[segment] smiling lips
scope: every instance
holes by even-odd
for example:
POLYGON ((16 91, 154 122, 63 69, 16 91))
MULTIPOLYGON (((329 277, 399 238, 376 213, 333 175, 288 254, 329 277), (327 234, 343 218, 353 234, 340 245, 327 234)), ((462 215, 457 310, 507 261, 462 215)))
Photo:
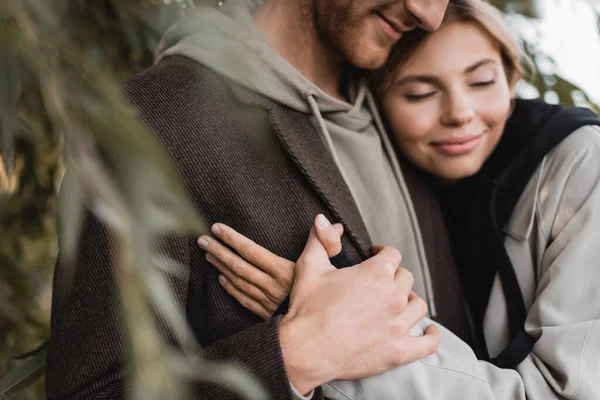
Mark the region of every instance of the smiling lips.
POLYGON ((383 29, 386 34, 395 40, 399 40, 403 33, 408 30, 403 27, 403 25, 391 19, 386 18, 384 15, 379 12, 376 12, 377 16, 378 16, 381 23, 383 29))
POLYGON ((436 141, 430 143, 434 149, 443 154, 448 155, 456 156, 457 155, 463 155, 472 152, 479 144, 483 135, 482 134, 472 136, 459 138, 452 138, 442 141, 436 141))

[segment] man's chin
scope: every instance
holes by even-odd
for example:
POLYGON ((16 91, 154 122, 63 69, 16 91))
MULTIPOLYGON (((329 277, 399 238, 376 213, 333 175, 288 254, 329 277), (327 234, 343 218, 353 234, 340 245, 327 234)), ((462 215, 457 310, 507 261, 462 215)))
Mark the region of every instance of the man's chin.
POLYGON ((348 62, 356 68, 367 70, 375 70, 382 67, 385 63, 390 53, 390 49, 386 49, 379 47, 373 46, 366 50, 360 51, 356 51, 357 48, 364 48, 364 46, 357 46, 352 53, 346 56, 348 62))

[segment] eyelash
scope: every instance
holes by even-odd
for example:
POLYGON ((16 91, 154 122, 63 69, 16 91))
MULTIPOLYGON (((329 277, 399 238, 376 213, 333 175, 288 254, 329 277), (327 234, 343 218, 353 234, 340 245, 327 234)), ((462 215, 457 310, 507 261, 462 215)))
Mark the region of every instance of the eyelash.
POLYGON ((421 94, 417 95, 405 94, 405 98, 409 101, 417 101, 425 99, 435 94, 435 92, 428 92, 430 93, 421 94))
POLYGON ((495 83, 496 82, 495 79, 491 79, 493 80, 483 82, 479 82, 471 84, 470 86, 475 87, 482 87, 489 86, 495 83))
MULTIPOLYGON (((436 92, 428 92, 430 93, 421 94, 417 95, 407 94, 404 95, 407 100, 412 102, 416 102, 430 97, 434 95, 436 92)), ((477 82, 469 85, 472 87, 479 88, 490 86, 493 85, 496 81, 495 79, 489 80, 491 81, 477 82)))

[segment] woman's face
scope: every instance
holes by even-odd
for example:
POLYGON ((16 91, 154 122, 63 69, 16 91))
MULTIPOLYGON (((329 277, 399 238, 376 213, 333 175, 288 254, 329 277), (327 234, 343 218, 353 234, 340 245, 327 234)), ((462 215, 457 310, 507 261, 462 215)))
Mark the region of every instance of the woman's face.
POLYGON ((511 92, 504 70, 500 52, 485 33, 475 23, 451 22, 429 36, 400 70, 392 85, 382 95, 382 106, 397 140, 401 151, 412 163, 445 181, 452 181, 472 175, 478 171, 497 145, 510 112, 511 92))

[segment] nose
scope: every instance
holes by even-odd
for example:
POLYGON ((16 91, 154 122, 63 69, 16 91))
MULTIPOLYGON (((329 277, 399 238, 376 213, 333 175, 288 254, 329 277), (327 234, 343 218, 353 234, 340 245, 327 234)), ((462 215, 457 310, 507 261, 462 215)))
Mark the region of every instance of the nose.
POLYGON ((448 126, 460 126, 471 122, 475 114, 474 104, 472 102, 470 97, 465 93, 458 91, 448 95, 445 103, 445 108, 442 114, 441 121, 442 124, 448 126))
POLYGON ((427 31, 435 31, 440 27, 448 4, 448 0, 405 0, 405 7, 418 21, 418 25, 423 29, 427 31))

